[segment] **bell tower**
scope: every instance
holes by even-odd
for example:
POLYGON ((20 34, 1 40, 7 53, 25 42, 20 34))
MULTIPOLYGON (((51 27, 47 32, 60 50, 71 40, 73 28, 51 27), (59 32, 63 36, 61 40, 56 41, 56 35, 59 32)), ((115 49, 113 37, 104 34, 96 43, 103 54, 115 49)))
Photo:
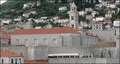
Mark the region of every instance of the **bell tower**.
POLYGON ((78 23, 79 20, 77 19, 79 18, 78 14, 77 7, 74 2, 71 4, 69 16, 70 23, 70 27, 71 27, 76 30, 77 29, 79 24, 78 23))

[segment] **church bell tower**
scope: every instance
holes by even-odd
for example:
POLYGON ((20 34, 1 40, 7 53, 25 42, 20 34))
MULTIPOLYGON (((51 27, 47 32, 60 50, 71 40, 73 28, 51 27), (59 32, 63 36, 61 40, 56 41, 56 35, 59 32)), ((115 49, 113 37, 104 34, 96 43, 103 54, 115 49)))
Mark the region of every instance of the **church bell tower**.
POLYGON ((70 23, 70 27, 71 27, 76 30, 78 28, 79 24, 78 23, 79 19, 77 18, 79 18, 78 14, 77 7, 74 2, 71 4, 69 16, 70 23))

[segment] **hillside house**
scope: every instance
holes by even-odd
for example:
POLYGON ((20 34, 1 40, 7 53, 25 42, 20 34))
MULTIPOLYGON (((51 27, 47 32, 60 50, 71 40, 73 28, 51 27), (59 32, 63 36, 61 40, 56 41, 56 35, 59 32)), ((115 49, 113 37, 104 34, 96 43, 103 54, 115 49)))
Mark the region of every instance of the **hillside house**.
POLYGON ((69 19, 57 19, 59 20, 56 20, 54 21, 60 23, 69 22, 69 19))
POLYGON ((108 13, 115 13, 115 10, 109 10, 108 13))
POLYGON ((30 13, 34 14, 38 14, 37 13, 36 11, 30 11, 30 13))
POLYGON ((46 22, 45 19, 39 18, 34 21, 37 23, 42 22, 46 22))
POLYGON ((25 17, 29 17, 30 13, 24 13, 23 16, 25 17))
POLYGON ((114 3, 107 3, 106 7, 109 8, 116 8, 116 4, 114 3))
POLYGON ((103 21, 105 18, 102 16, 98 16, 100 17, 96 17, 95 21, 103 21))
POLYGON ((63 12, 67 10, 67 7, 65 6, 61 6, 63 7, 59 7, 59 11, 63 12))
POLYGON ((91 8, 85 8, 85 12, 92 12, 94 10, 91 8))
POLYGON ((35 5, 35 1, 34 3, 27 3, 23 4, 23 9, 24 9, 31 6, 31 7, 35 5))
POLYGON ((53 19, 55 20, 59 19, 59 16, 54 16, 53 19))
POLYGON ((115 20, 113 22, 114 27, 115 26, 120 26, 120 18, 115 20))
POLYGON ((103 5, 101 4, 97 4, 95 5, 96 9, 98 9, 102 8, 103 5))
POLYGON ((90 19, 94 17, 91 15, 86 15, 86 19, 90 19))
POLYGON ((109 23, 108 24, 112 23, 112 21, 110 20, 105 20, 104 19, 103 24, 109 23))
POLYGON ((8 25, 11 21, 11 19, 9 19, 3 18, 2 21, 2 23, 7 23, 8 25))
POLYGON ((94 11, 91 13, 94 18, 96 14, 100 14, 96 11, 94 11))
POLYGON ((110 24, 108 24, 104 26, 106 27, 104 28, 109 29, 111 27, 110 24))
POLYGON ((115 3, 116 5, 120 5, 120 0, 116 0, 115 3))
POLYGON ((103 23, 100 21, 93 23, 92 29, 94 30, 98 29, 96 30, 103 30, 103 23))
POLYGON ((69 26, 70 25, 69 22, 62 22, 61 25, 64 26, 69 26))
POLYGON ((11 9, 12 13, 13 12, 17 9, 11 9))
POLYGON ((82 16, 84 16, 87 12, 84 11, 84 10, 80 10, 82 11, 79 11, 79 15, 82 16))
POLYGON ((112 13, 106 13, 105 16, 105 18, 109 18, 108 19, 112 18, 112 13))

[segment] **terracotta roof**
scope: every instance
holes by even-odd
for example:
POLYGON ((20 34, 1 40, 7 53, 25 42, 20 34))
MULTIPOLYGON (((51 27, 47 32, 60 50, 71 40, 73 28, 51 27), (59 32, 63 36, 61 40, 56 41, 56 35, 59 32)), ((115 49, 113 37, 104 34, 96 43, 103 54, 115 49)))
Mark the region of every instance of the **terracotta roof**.
POLYGON ((63 7, 59 7, 62 8, 67 7, 65 6, 61 6, 63 7))
POLYGON ((86 32, 86 35, 91 36, 97 37, 97 35, 95 35, 89 32, 86 32))
POLYGON ((95 46, 96 48, 107 47, 116 47, 116 42, 98 42, 95 46))
POLYGON ((111 20, 105 20, 102 22, 111 22, 111 20))
POLYGON ((63 22, 60 24, 69 24, 69 22, 63 22))
POLYGON ((24 63, 50 63, 48 61, 44 60, 40 61, 42 60, 24 60, 24 63))
POLYGON ((113 20, 116 21, 120 21, 120 17, 119 19, 113 20))
POLYGON ((110 24, 105 25, 108 26, 110 26, 110 24))
POLYGON ((94 23, 92 24, 101 24, 103 23, 99 21, 94 23))
POLYGON ((58 27, 56 28, 49 28, 35 29, 27 29, 15 30, 12 35, 16 35, 25 34, 50 34, 63 33, 79 33, 77 31, 68 26, 64 26, 63 28, 58 27))
POLYGON ((82 12, 86 12, 83 10, 79 11, 82 12))
POLYGON ((120 28, 120 26, 114 26, 114 28, 120 28))
POLYGON ((115 5, 115 3, 108 3, 111 5, 115 5))
POLYGON ((3 28, 1 28, 0 32, 5 32, 5 29, 3 28))
POLYGON ((99 18, 105 18, 102 16, 98 16, 100 17, 96 17, 99 18))
POLYGON ((113 14, 111 13, 107 13, 104 15, 109 14, 113 14))
POLYGON ((36 20, 43 20, 45 19, 39 18, 36 20))
POLYGON ((23 55, 19 54, 18 54, 14 52, 7 50, 4 51, 3 49, 0 53, 1 53, 1 57, 21 57, 23 55))
POLYGON ((9 39, 12 38, 8 35, 4 33, 2 33, 2 38, 5 39, 9 39))

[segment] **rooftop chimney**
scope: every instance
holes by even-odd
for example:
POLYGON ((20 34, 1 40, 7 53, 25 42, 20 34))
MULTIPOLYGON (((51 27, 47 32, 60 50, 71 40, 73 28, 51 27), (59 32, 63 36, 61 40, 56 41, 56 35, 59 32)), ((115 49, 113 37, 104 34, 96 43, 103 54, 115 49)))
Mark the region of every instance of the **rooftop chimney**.
POLYGON ((22 57, 22 52, 21 55, 22 57))

